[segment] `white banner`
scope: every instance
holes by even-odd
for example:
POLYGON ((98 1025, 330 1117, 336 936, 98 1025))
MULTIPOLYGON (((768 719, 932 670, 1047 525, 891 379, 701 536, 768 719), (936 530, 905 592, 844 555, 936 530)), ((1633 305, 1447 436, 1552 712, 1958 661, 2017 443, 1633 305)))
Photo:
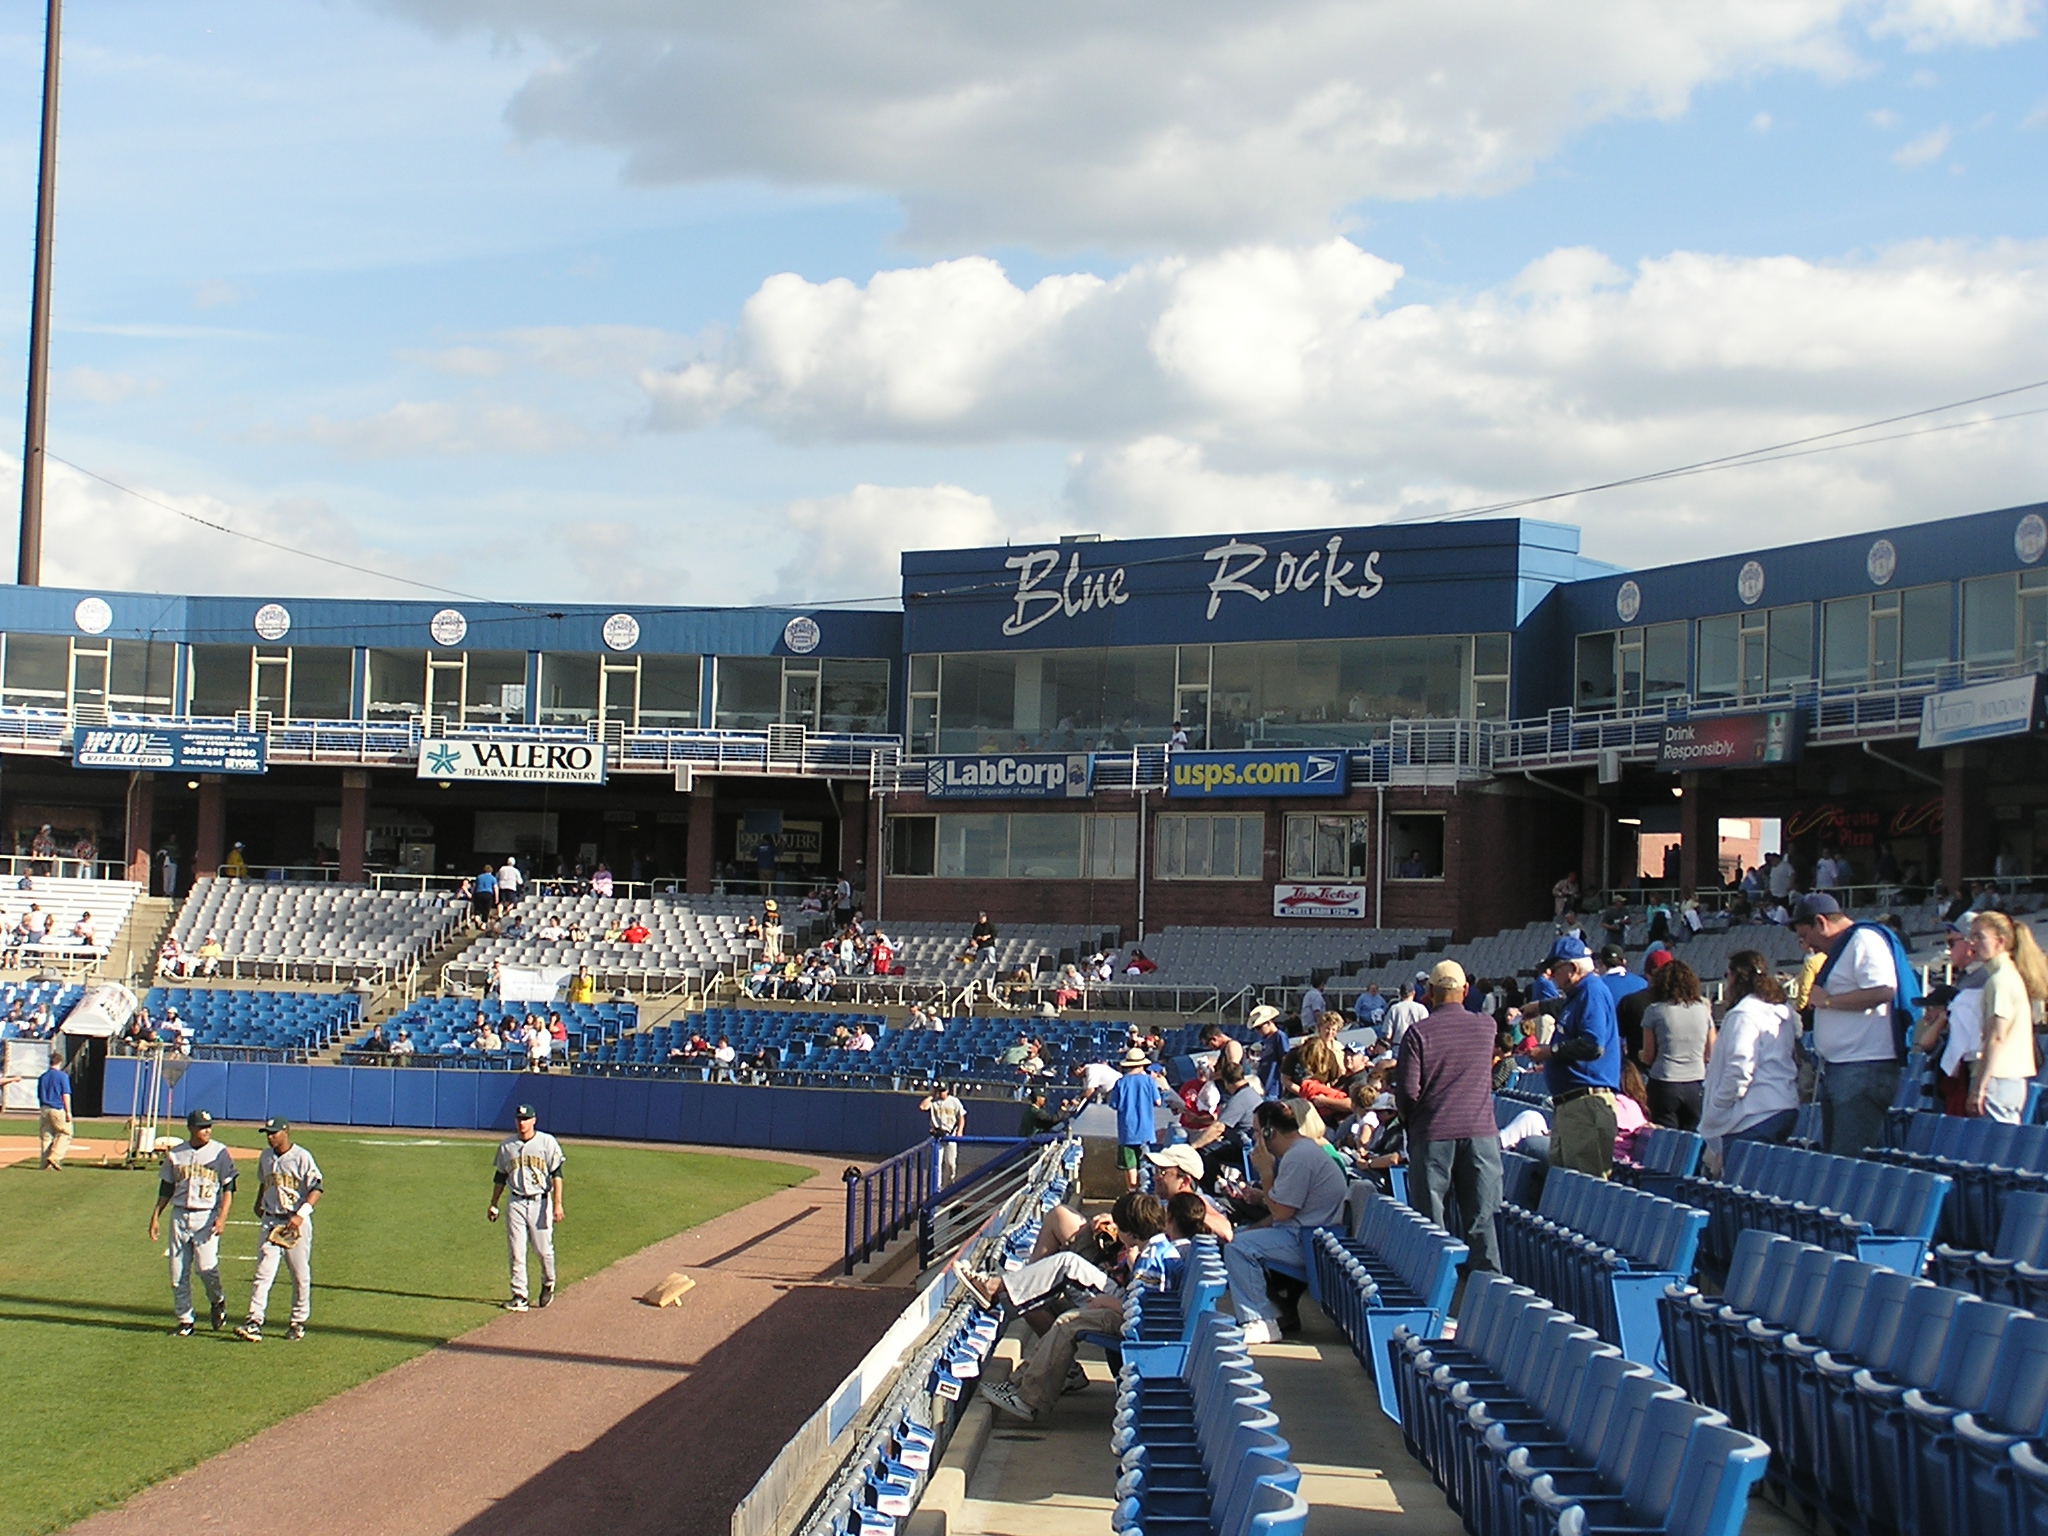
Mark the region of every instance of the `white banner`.
POLYGON ((1369 918, 1371 894, 1369 886, 1345 884, 1275 884, 1273 914, 1278 918, 1364 921, 1369 918))
POLYGON ((10 1083, 0 1093, 4 1100, 4 1109, 11 1111, 34 1111, 38 1108, 37 1079, 50 1065, 50 1047, 47 1042, 9 1041, 4 1044, 4 1070, 0 1075, 19 1077, 21 1081, 10 1083))
POLYGON ((561 1000, 574 973, 574 967, 523 967, 501 966, 498 971, 498 995, 502 1002, 530 1002, 549 1003, 561 1000))
POLYGON ((490 781, 571 784, 604 784, 606 777, 605 749, 602 744, 571 741, 492 741, 465 739, 427 738, 421 741, 417 778, 441 781, 490 781))
POLYGON ((1922 749, 1952 746, 1983 739, 2030 734, 2038 722, 2038 673, 1936 693, 1924 698, 1919 743, 1922 749))

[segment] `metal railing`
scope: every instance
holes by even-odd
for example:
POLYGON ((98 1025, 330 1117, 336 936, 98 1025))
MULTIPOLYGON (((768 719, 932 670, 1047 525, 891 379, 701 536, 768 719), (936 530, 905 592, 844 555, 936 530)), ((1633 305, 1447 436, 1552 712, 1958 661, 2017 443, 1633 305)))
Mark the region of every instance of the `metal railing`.
MULTIPOLYGON (((1010 1141, 1004 1152, 930 1195, 918 1212, 918 1256, 920 1273, 959 1250, 1001 1205, 1032 1180, 1040 1148, 1064 1137, 1050 1134, 1010 1141)), ((963 1142, 989 1142, 992 1138, 962 1138, 963 1142)))
POLYGON ((928 1268, 948 1239, 978 1229, 994 1211, 1032 1176, 1038 1149, 1063 1136, 1043 1135, 1031 1138, 987 1137, 929 1138, 864 1172, 850 1166, 842 1174, 846 1189, 844 1273, 848 1275, 915 1224, 918 1230, 920 1270, 928 1268), (993 1159, 961 1175, 942 1189, 933 1189, 942 1147, 953 1146, 995 1146, 1003 1148, 993 1159))
POLYGON ((846 1186, 844 1274, 851 1276, 859 1264, 868 1260, 915 1222, 931 1190, 940 1142, 937 1138, 929 1138, 863 1172, 850 1166, 841 1174, 846 1186))

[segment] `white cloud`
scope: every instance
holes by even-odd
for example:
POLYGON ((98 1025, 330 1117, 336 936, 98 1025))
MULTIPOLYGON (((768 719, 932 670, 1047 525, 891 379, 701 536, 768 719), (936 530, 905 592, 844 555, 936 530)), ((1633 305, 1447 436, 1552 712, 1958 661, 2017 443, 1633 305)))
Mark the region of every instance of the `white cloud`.
POLYGON ((404 401, 369 416, 338 419, 316 414, 295 427, 261 426, 245 434, 252 441, 308 441, 328 446, 348 459, 373 460, 409 457, 552 453, 586 448, 602 441, 602 434, 573 418, 512 402, 468 398, 456 400, 404 401))
POLYGON ((943 482, 932 486, 857 485, 847 493, 792 502, 782 512, 789 531, 783 542, 794 554, 777 572, 775 585, 764 601, 796 603, 826 599, 842 600, 893 596, 901 590, 900 555, 906 549, 966 548, 1001 543, 1030 530, 998 514, 990 498, 943 482))
POLYGON ((933 0, 740 6, 667 0, 378 0, 432 27, 537 42, 547 53, 508 108, 519 132, 622 150, 631 179, 656 183, 756 180, 787 187, 874 190, 903 200, 911 241, 926 246, 1016 240, 1051 248, 1208 248, 1253 238, 1306 239, 1327 231, 1335 212, 1360 200, 1484 192, 1517 182, 1579 128, 1621 116, 1677 116, 1701 86, 1786 68, 1837 78, 1860 67, 1857 50, 1868 31, 1923 47, 2001 44, 2029 34, 2040 0, 1601 0, 1537 7, 1487 0, 1408 5, 1332 0, 1275 0, 1267 5, 965 7, 933 0))
POLYGON ((2023 121, 2022 127, 2026 129, 2048 129, 2048 99, 2044 99, 2023 121))
POLYGON ((223 280, 210 280, 197 284, 193 291, 192 304, 195 309, 205 310, 229 306, 242 302, 251 296, 250 290, 241 285, 223 280))
POLYGON ((1773 125, 1773 118, 1771 113, 1767 111, 1759 111, 1751 118, 1750 125, 1752 131, 1761 135, 1769 132, 1773 125))
POLYGON ((1899 114, 1891 109, 1885 108, 1871 111, 1866 114, 1867 119, 1874 127, 1885 130, 1896 127, 1900 121, 1899 114))
POLYGON ((139 378, 128 373, 107 371, 85 366, 75 366, 58 372, 55 380, 61 394, 103 405, 116 404, 138 394, 147 396, 159 393, 163 387, 162 381, 154 378, 139 378))
POLYGON ((1917 137, 1895 151, 1891 159, 1902 169, 1911 170, 1920 168, 1938 159, 1946 152, 1952 141, 1953 135, 1950 127, 1942 126, 1917 137))

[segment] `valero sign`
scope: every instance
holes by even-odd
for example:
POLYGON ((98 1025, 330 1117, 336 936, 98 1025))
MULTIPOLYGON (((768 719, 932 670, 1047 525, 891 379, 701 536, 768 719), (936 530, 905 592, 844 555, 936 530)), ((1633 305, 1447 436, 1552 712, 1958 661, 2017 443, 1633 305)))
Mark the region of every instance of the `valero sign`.
POLYGON ((565 784, 603 784, 606 779, 605 748, 599 743, 552 741, 491 741, 460 739, 428 738, 421 742, 417 778, 442 781, 486 781, 565 784))
POLYGON ((1196 798, 1214 796, 1297 796, 1338 797, 1347 793, 1347 754, 1342 751, 1298 751, 1290 752, 1176 752, 1170 755, 1167 779, 1169 797, 1196 798))

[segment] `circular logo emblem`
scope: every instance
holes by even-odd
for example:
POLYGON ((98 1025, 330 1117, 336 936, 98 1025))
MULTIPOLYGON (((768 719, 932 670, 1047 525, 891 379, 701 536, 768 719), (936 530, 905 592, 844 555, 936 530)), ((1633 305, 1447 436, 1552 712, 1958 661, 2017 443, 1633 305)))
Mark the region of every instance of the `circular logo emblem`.
POLYGON ((2040 514, 2029 513, 2020 520, 2015 531, 2014 544, 2016 554, 2022 563, 2031 565, 2040 560, 2044 552, 2048 552, 2048 524, 2040 514))
POLYGON ((640 625, 634 617, 620 612, 607 618, 602 629, 602 638, 606 647, 616 652, 630 651, 637 645, 640 635, 640 625))
POLYGON ((1738 594, 1744 605, 1753 605, 1761 598, 1765 583, 1765 572, 1760 562, 1752 560, 1745 563, 1738 575, 1738 594))
POLYGON ((97 597, 89 597, 78 602, 74 610, 74 623, 82 633, 96 636, 104 633, 110 628, 113 616, 110 606, 105 600, 97 597))
POLYGON ((816 649, 821 640, 821 632, 817 623, 808 616, 800 616, 789 620, 783 631, 783 641, 788 650, 799 655, 808 654, 816 649))
POLYGON ((437 646, 448 647, 457 645, 465 638, 467 631, 466 616, 458 610, 447 608, 434 613, 429 622, 429 634, 437 646))
POLYGON ((1616 594, 1616 610, 1619 620, 1624 624, 1632 624, 1641 610, 1641 593, 1638 584, 1630 579, 1621 585, 1616 594))
POLYGON ((254 628, 259 637, 267 641, 278 641, 288 633, 291 626, 291 617, 284 605, 272 603, 259 608, 254 617, 254 628))
POLYGON ((1871 546, 1866 559, 1866 571, 1873 584, 1883 586, 1889 583, 1897 569, 1897 551, 1889 539, 1879 539, 1871 546))

